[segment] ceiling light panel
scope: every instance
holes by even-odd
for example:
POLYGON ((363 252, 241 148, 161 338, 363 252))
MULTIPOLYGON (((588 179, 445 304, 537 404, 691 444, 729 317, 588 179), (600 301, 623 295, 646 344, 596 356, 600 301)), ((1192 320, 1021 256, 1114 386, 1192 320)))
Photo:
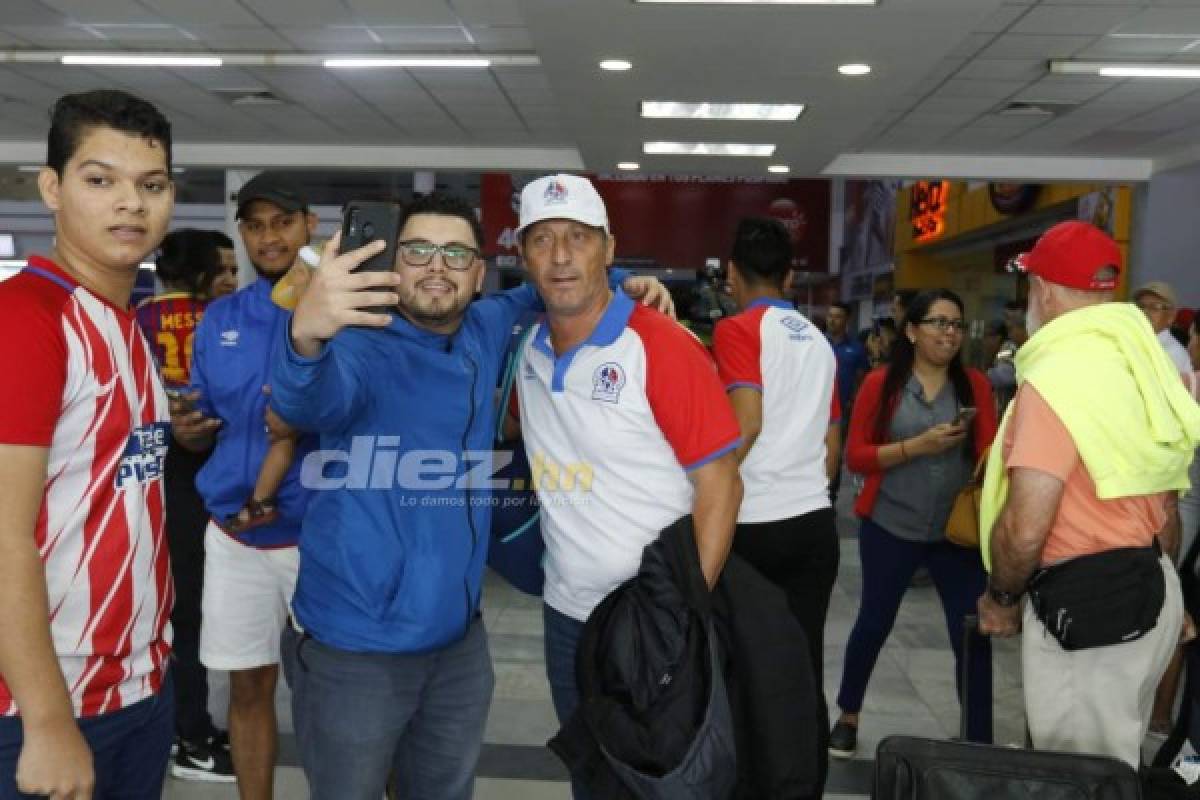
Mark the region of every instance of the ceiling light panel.
POLYGON ((363 57, 359 58, 331 58, 324 60, 323 66, 336 69, 404 68, 463 68, 486 69, 491 66, 490 60, 479 58, 392 58, 363 57))
POLYGON ((81 53, 61 55, 60 62, 64 65, 93 66, 138 66, 143 67, 152 66, 175 67, 219 67, 224 63, 220 57, 173 54, 115 54, 81 53))
POLYGON ((1050 62, 1050 71, 1055 74, 1074 75, 1094 75, 1103 77, 1126 78, 1195 79, 1200 79, 1200 64, 1150 63, 1054 60, 1050 62))
POLYGON ((651 155, 729 156, 748 157, 768 157, 774 154, 777 145, 766 144, 653 141, 643 143, 643 153, 651 155))
POLYGON ((752 121, 795 121, 806 108, 801 104, 722 103, 699 103, 656 101, 642 101, 641 106, 641 114, 642 118, 661 119, 745 120, 752 121))

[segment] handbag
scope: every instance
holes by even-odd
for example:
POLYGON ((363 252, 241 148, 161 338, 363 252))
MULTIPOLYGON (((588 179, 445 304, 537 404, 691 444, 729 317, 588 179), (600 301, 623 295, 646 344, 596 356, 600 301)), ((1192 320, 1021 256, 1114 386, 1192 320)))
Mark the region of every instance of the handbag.
POLYGON ((956 496, 946 526, 945 535, 947 540, 959 546, 976 549, 980 548, 980 508, 985 470, 990 448, 986 448, 980 458, 971 479, 956 496))
POLYGON ((1034 614, 1065 650, 1074 651, 1134 641, 1155 627, 1165 601, 1165 580, 1160 563, 1161 553, 1156 539, 1152 546, 1119 548, 1074 558, 1056 565, 1036 570, 1027 585, 1034 614))

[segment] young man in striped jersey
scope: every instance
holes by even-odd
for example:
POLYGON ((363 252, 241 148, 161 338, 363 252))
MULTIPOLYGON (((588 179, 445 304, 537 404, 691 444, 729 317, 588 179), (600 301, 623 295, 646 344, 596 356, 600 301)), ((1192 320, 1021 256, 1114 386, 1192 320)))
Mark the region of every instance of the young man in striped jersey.
POLYGON ((167 668, 172 590, 164 531, 162 472, 169 434, 167 401, 150 349, 138 328, 130 297, 140 264, 165 235, 173 204, 170 124, 152 105, 121 91, 96 91, 65 96, 56 103, 49 134, 47 166, 39 173, 39 191, 55 218, 56 242, 48 257, 31 257, 25 270, 0 286, 0 546, 0 605, 6 616, 0 627, 0 798, 14 798, 20 792, 76 800, 120 792, 123 798, 159 798, 171 744, 174 709, 167 668))

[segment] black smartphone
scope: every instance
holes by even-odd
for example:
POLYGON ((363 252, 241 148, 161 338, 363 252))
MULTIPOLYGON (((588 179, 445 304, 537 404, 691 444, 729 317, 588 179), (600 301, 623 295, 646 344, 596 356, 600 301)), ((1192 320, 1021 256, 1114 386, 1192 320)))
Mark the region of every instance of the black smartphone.
POLYGON ((351 201, 345 207, 341 234, 340 251, 344 253, 361 247, 377 239, 382 240, 387 244, 384 250, 361 264, 355 271, 394 271, 402 208, 398 203, 367 201, 351 201))
MULTIPOLYGON (((344 253, 364 246, 375 240, 383 240, 386 245, 383 251, 361 263, 354 271, 390 272, 394 270, 400 227, 402 209, 399 203, 371 201, 352 201, 345 205, 339 252, 344 253)), ((392 313, 394 308, 386 306, 376 306, 363 309, 374 313, 392 313)))
POLYGON ((955 424, 966 426, 972 422, 977 412, 977 409, 973 407, 961 407, 958 412, 955 424))

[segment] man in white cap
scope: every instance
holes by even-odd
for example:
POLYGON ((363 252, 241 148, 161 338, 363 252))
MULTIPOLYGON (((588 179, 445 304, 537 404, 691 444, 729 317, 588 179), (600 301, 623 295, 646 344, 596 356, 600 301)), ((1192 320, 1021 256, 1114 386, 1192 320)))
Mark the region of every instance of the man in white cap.
POLYGON ((1152 281, 1138 288, 1133 294, 1133 301, 1147 317, 1159 341, 1181 374, 1192 373, 1192 368, 1190 358, 1185 347, 1175 337, 1169 329, 1176 315, 1177 304, 1175 292, 1169 284, 1161 281, 1152 281))
POLYGON ((709 354, 695 337, 668 317, 632 302, 624 292, 610 290, 605 277, 616 251, 603 201, 587 178, 554 174, 534 181, 522 191, 518 234, 521 254, 548 312, 523 348, 519 391, 521 421, 542 509, 542 530, 547 546, 544 617, 547 670, 557 715, 565 723, 579 703, 574 657, 585 620, 602 599, 637 572, 644 547, 677 519, 692 514, 701 568, 710 587, 716 582, 729 551, 742 493, 735 450, 740 441, 738 425, 709 354))

